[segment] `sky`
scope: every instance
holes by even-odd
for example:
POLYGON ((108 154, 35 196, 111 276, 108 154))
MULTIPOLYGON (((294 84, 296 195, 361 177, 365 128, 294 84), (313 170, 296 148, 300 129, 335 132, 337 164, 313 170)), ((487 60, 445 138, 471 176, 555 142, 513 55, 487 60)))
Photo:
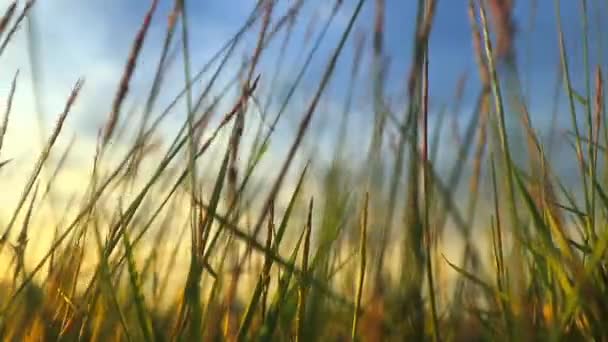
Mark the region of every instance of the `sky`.
MULTIPOLYGON (((86 84, 71 123, 94 138, 105 119, 134 37, 150 2, 115 0, 56 0, 38 2, 34 9, 40 84, 44 114, 49 122, 61 106, 73 83, 80 77, 85 77, 86 84)), ((468 84, 461 116, 472 108, 478 83, 471 43, 466 0, 439 1, 430 44, 430 77, 431 113, 444 103, 452 101, 455 87, 463 72, 468 72, 468 84)), ((530 78, 529 86, 534 95, 530 103, 534 120, 542 120, 548 117, 547 108, 552 100, 558 57, 558 51, 554 3, 550 1, 515 1, 516 24, 520 33, 516 49, 525 80, 530 78), (536 7, 533 31, 529 35, 532 6, 536 7)), ((198 70, 219 47, 234 34, 253 6, 255 0, 231 0, 227 1, 191 1, 187 3, 190 26, 190 41, 193 70, 198 70)), ((387 90, 392 98, 401 99, 411 59, 412 39, 417 1, 387 0, 385 45, 390 62, 387 90)), ((136 71, 130 99, 140 100, 146 91, 157 61, 172 1, 161 0, 136 71)), ((11 77, 17 68, 21 70, 19 95, 24 113, 30 111, 32 91, 25 32, 23 28, 17 35, 16 43, 0 59, 6 76, 0 88, 7 93, 11 77)), ((322 71, 352 11, 355 1, 345 0, 342 9, 330 29, 326 40, 306 75, 306 81, 300 89, 303 98, 309 97, 318 83, 322 71)), ((334 1, 326 0, 309 0, 297 24, 292 42, 285 52, 286 60, 301 64, 303 60, 301 45, 311 20, 317 33, 322 23, 316 14, 327 15, 334 1)), ((577 1, 560 1, 568 46, 574 46, 571 64, 574 81, 582 87, 582 57, 580 52, 581 12, 577 1)), ((369 126, 370 78, 371 37, 367 35, 364 56, 364 66, 357 87, 359 98, 356 126, 369 126)), ((338 109, 346 92, 354 51, 352 42, 343 52, 329 92, 329 101, 338 109)), ((274 67, 279 48, 279 37, 262 58, 262 84, 268 85, 271 76, 263 70, 274 67)), ((373 24, 373 1, 367 0, 355 29, 369 32, 373 24)), ((176 67, 170 75, 171 84, 165 86, 167 96, 174 94, 183 84, 183 73, 176 67)), ((257 29, 246 38, 242 53, 254 48, 257 29)), ((592 32, 597 21, 592 14, 607 10, 595 8, 600 1, 590 1, 592 32)), ((280 15, 291 1, 278 1, 280 15)), ((592 65, 597 64, 597 53, 591 55, 592 65)), ((301 113, 290 113, 295 123, 301 113)), ((290 74, 286 72, 283 81, 288 84, 290 74)), ((1 0, 0 6, 5 8, 9 0, 1 0)), ((239 60, 232 60, 235 67, 239 60)))
MULTIPOLYGON (((133 40, 151 1, 142 0, 40 0, 35 4, 31 26, 23 26, 0 60, 2 67, 0 94, 6 98, 13 74, 20 69, 20 75, 14 108, 15 114, 11 119, 3 157, 27 164, 39 127, 35 119, 39 113, 45 118, 43 131, 47 135, 75 81, 84 76, 85 86, 67 123, 68 127, 60 142, 69 143, 73 131, 78 137, 78 147, 89 146, 80 153, 85 157, 90 154, 99 130, 105 122, 133 40), (35 55, 37 82, 33 82, 29 55, 35 55), (28 27, 36 39, 28 50, 28 27), (34 89, 40 96, 40 109, 35 106, 34 89)), ((439 0, 430 42, 430 94, 431 120, 444 104, 452 105, 457 82, 466 72, 467 84, 461 111, 449 114, 465 122, 472 111, 479 84, 472 48, 466 0, 439 0)), ((515 17, 517 29, 516 52, 521 72, 529 97, 530 110, 535 128, 545 130, 550 120, 559 57, 554 1, 515 1, 515 17)), ((230 0, 226 1, 188 1, 192 70, 197 71, 239 28, 255 4, 255 0, 230 0)), ((403 99, 410 61, 417 0, 386 0, 385 49, 390 62, 386 88, 390 99, 403 99)), ((343 5, 305 76, 304 81, 275 134, 278 143, 273 144, 280 157, 289 145, 307 102, 316 88, 329 58, 354 8, 355 0, 344 0, 343 5)), ((316 114, 312 131, 323 131, 313 142, 320 142, 320 156, 329 159, 323 146, 332 144, 346 90, 351 78, 351 65, 355 51, 352 36, 339 59, 338 67, 322 104, 316 114)), ((288 87, 311 45, 305 38, 309 26, 316 35, 333 5, 333 0, 309 0, 295 26, 293 38, 284 53, 285 60, 279 84, 273 91, 279 93, 288 87)), ((139 105, 146 94, 157 63, 172 1, 160 0, 132 82, 126 108, 139 105)), ((371 126, 371 36, 367 33, 364 47, 362 72, 356 80, 356 94, 348 138, 366 144, 371 126)), ((562 1, 561 10, 570 61, 571 74, 576 89, 582 93, 584 88, 581 36, 582 29, 580 1, 562 1)), ((591 66, 598 64, 606 46, 598 46, 598 15, 608 10, 602 1, 588 1, 590 18, 591 66)), ((268 91, 281 46, 279 36, 263 56, 258 72, 261 76, 261 89, 268 91)), ((183 86, 183 71, 178 57, 164 85, 159 108, 168 103, 183 86)), ((374 1, 367 0, 355 26, 355 31, 369 33, 373 24, 374 1)), ((239 58, 254 49, 258 30, 257 26, 241 46, 236 58, 229 60, 230 70, 236 70, 240 62, 239 58)), ((184 110, 179 110, 165 125, 168 131, 175 130, 184 120, 184 110)), ((282 15, 293 0, 281 0, 275 14, 282 15)), ((567 110, 557 115, 564 127, 569 126, 567 110)), ((445 140, 440 151, 448 155, 452 152, 449 140, 445 140)), ((219 78, 225 81, 233 75, 226 71, 219 78)), ((560 96, 560 108, 566 108, 565 96, 560 96)), ((0 0, 0 8, 5 8, 10 0, 0 0)), ((276 112, 278 105, 276 100, 270 108, 276 112)))
MULTIPOLYGON (((89 166, 98 132, 105 122, 132 43, 150 3, 142 0, 38 0, 33 10, 33 20, 18 31, 13 42, 0 58, 0 99, 6 98, 13 74, 20 69, 19 81, 7 138, 0 159, 14 159, 13 166, 2 171, 5 177, 22 177, 20 166, 30 167, 40 143, 40 128, 47 136, 75 81, 83 76, 85 84, 59 141, 59 147, 69 145, 73 134, 77 135, 73 164, 83 162, 89 166), (28 28, 36 40, 28 47, 28 28), (42 128, 36 120, 38 114, 44 118, 42 128), (34 93, 40 94, 38 109, 34 93), (32 74, 32 64, 38 71, 32 74)), ((466 0, 439 0, 429 47, 429 76, 431 124, 442 105, 452 105, 457 82, 465 72, 468 80, 461 111, 449 114, 464 122, 471 114, 479 84, 472 47, 466 0)), ((515 48, 523 80, 529 94, 530 110, 535 127, 542 131, 549 126, 559 57, 554 1, 515 1, 515 19, 518 32, 515 48)), ((191 70, 198 71, 217 50, 238 30, 255 4, 255 0, 191 1, 186 3, 190 26, 191 70)), ((272 166, 283 159, 299 122, 355 6, 355 0, 343 0, 343 4, 305 75, 304 80, 276 131, 268 164, 272 166)), ((397 101, 404 97, 404 87, 410 65, 417 0, 386 0, 385 48, 390 64, 386 86, 389 97, 397 101)), ((304 143, 317 148, 317 158, 329 160, 346 92, 349 84, 355 44, 352 36, 341 55, 332 81, 315 116, 310 132, 321 132, 304 143)), ((355 81, 355 98, 348 137, 352 156, 364 156, 371 127, 371 31, 374 15, 374 1, 367 0, 355 26, 355 32, 366 32, 361 73, 355 81)), ((305 40, 310 26, 315 37, 335 4, 333 0, 309 0, 296 24, 291 42, 284 51, 283 71, 273 92, 277 93, 269 116, 274 116, 279 107, 277 100, 290 85, 313 42, 305 40)), ((147 93, 159 56, 172 0, 161 0, 136 68, 124 112, 132 107, 139 108, 147 93)), ((581 36, 582 28, 580 2, 561 0, 561 11, 573 80, 576 89, 583 94, 584 88, 581 36)), ((590 18, 591 65, 604 64, 605 46, 598 44, 599 15, 608 9, 603 1, 588 1, 590 18)), ((257 72, 261 75, 260 91, 269 91, 273 70, 279 63, 282 36, 278 36, 263 55, 257 72)), ((164 83, 157 112, 182 89, 184 82, 181 58, 177 58, 164 83)), ((237 71, 241 56, 250 55, 257 41, 258 25, 245 38, 235 57, 229 61, 227 71, 220 74, 220 84, 224 83, 237 71)), ((164 125, 168 135, 182 124, 185 116, 183 103, 164 125)), ((454 149, 448 134, 440 148, 439 164, 453 155, 454 149)), ((563 95, 560 100, 559 121, 565 127, 570 126, 563 95)), ((294 0, 279 0, 275 18, 283 14, 294 0)), ((563 169, 573 173, 575 163, 564 163, 563 169)), ((233 99, 228 97, 221 108, 228 108, 233 99)), ((0 8, 6 8, 10 0, 0 0, 0 8)), ((257 127, 254 120, 247 128, 250 133, 257 127)), ((452 127, 445 124, 447 134, 452 127)), ((71 182, 77 189, 79 182, 71 182)))
MULTIPOLYGON (((0 155, 0 160, 12 159, 10 167, 2 168, 3 188, 0 192, 0 213, 12 211, 13 194, 21 191, 24 178, 40 148, 41 134, 48 135, 75 81, 83 76, 85 85, 59 139, 57 151, 74 143, 73 156, 62 176, 63 194, 81 190, 88 177, 82 165, 90 166, 98 132, 106 120, 133 41, 151 1, 143 0, 38 0, 33 12, 33 20, 18 31, 13 42, 0 58, 0 102, 4 105, 14 73, 20 71, 16 95, 6 140, 0 155), (28 46, 28 28, 36 40, 28 46), (38 114, 44 118, 41 126, 37 120, 38 114), (34 93, 40 94, 38 108, 34 93), (32 73, 32 64, 38 72, 32 73)), ((451 108, 458 79, 466 72, 467 80, 461 111, 449 114, 458 118, 462 127, 472 112, 479 83, 472 47, 466 0, 439 0, 429 47, 429 77, 431 128, 437 113, 445 103, 451 108)), ((554 0, 517 0, 515 4, 517 58, 527 93, 534 126, 541 132, 549 128, 559 57, 554 0)), ((219 48, 238 30, 255 4, 255 0, 188 0, 187 4, 192 70, 197 72, 219 48)), ((274 116, 279 106, 278 99, 284 96, 313 43, 306 39, 309 26, 315 37, 332 9, 335 0, 308 0, 296 24, 290 44, 281 52, 281 34, 263 55, 257 72, 261 75, 260 90, 268 92, 274 68, 282 63, 276 59, 284 53, 283 72, 277 80, 270 116, 274 116)), ((355 0, 343 0, 342 8, 334 20, 293 101, 276 130, 266 163, 273 178, 293 139, 299 122, 355 6, 355 0)), ((386 0, 385 48, 390 64, 386 86, 389 97, 397 101, 404 97, 404 87, 412 57, 413 37, 417 0, 386 0)), ((316 148, 316 158, 329 161, 345 96, 351 81, 351 67, 355 50, 352 36, 341 55, 334 77, 316 113, 305 147, 316 148)), ((366 152, 372 120, 371 30, 374 16, 374 0, 367 0, 355 26, 355 32, 366 32, 361 74, 356 79, 354 103, 348 133, 350 156, 361 159, 366 152)), ((138 62, 123 113, 134 106, 139 109, 146 95, 159 58, 172 0, 161 0, 138 62)), ((579 1, 561 0, 561 11, 574 86, 580 93, 584 92, 581 8, 579 1)), ((599 15, 608 11, 605 1, 590 1, 591 65, 605 65, 605 45, 600 45, 599 15)), ((183 88, 184 79, 181 61, 178 57, 164 82, 157 113, 183 88)), ((241 56, 250 55, 256 43, 259 25, 245 39, 219 80, 220 84, 226 83, 239 67, 241 56)), ((442 138, 437 164, 448 166, 456 148, 450 139, 452 126, 445 125, 446 138, 442 138)), ((185 117, 184 104, 180 103, 181 109, 170 115, 163 127, 168 137, 182 124, 185 117)), ((565 96, 560 96, 558 117, 561 127, 570 127, 565 96)), ((559 167, 565 174, 574 175, 576 163, 566 159, 558 159, 559 167)), ((294 0, 279 0, 276 12, 280 16, 294 0)), ((252 133, 257 127, 255 115, 245 131, 252 133)), ((219 108, 227 109, 234 99, 229 97, 219 108)), ((10 0, 0 0, 0 11, 8 6, 10 0)), ((200 82, 193 90, 200 90, 200 82)))

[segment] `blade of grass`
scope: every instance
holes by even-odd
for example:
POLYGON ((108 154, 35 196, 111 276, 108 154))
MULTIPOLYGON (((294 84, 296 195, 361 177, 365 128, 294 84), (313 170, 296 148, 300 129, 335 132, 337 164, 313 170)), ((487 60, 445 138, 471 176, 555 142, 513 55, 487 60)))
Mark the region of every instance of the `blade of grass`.
POLYGON ((18 1, 14 0, 6 9, 1 19, 0 20, 0 39, 2 36, 6 28, 15 12, 17 6, 17 2, 18 1))
MULTIPOLYGON (((303 334, 304 321, 306 316, 306 305, 308 288, 306 284, 300 282, 298 292, 297 313, 295 322, 296 326, 295 333, 295 340, 298 342, 302 340, 303 334)), ((304 248, 301 263, 302 272, 306 275, 309 271, 309 261, 312 226, 313 198, 311 198, 309 204, 307 224, 306 223, 304 242, 304 248)))
MULTIPOLYGON (((273 185, 267 198, 264 202, 264 205, 253 231, 253 236, 256 236, 268 212, 270 206, 282 184, 289 168, 302 141, 309 126, 320 98, 324 91, 333 73, 339 57, 347 39, 362 8, 364 0, 359 0, 340 39, 340 41, 333 54, 327 66, 314 96, 310 103, 300 124, 298 131, 290 148, 286 159, 280 169, 279 174, 273 185)), ((250 247, 246 250, 249 251, 250 247)))
POLYGON ((21 195, 13 212, 10 220, 3 233, 0 237, 0 252, 8 238, 13 226, 22 207, 33 186, 55 143, 61 131, 66 118, 80 91, 83 84, 83 80, 78 80, 68 98, 63 111, 60 115, 52 135, 50 136, 33 169, 29 176, 21 195))
MULTIPOLYGON (((274 297, 263 326, 259 332, 258 340, 265 342, 272 341, 276 327, 280 318, 281 311, 287 294, 289 285, 294 272, 293 269, 289 269, 280 277, 277 291, 275 291, 274 297)), ((306 233, 307 229, 303 229, 292 252, 288 262, 291 264, 295 264, 300 247, 306 233)))
POLYGON ((494 59, 494 55, 489 32, 485 8, 483 4, 479 5, 479 11, 481 19, 484 45, 490 80, 491 87, 494 98, 496 114, 498 121, 500 142, 503 155, 503 163, 506 169, 506 179, 509 211, 512 224, 516 225, 518 220, 513 181, 512 160, 509 145, 507 131, 505 123, 505 116, 501 91, 494 59))
MULTIPOLYGON (((579 129, 576 116, 576 110, 574 101, 575 93, 573 89, 570 76, 570 72, 567 53, 566 50, 563 30, 562 26, 560 4, 559 0, 555 0, 554 3, 555 4, 556 20, 558 35, 562 72, 565 89, 568 95, 569 108, 572 124, 576 138, 575 144, 577 156, 579 161, 580 172, 584 190, 585 200, 585 207, 590 209, 589 196, 589 192, 586 168, 584 167, 585 161, 580 139, 581 135, 579 129)), ((590 234, 588 225, 586 228, 586 233, 590 234)), ((590 219, 586 218, 587 222, 590 219)))
POLYGON ((357 290, 355 304, 355 308, 353 314, 353 320, 351 334, 351 340, 355 341, 357 334, 357 330, 362 299, 363 289, 365 278, 367 259, 367 241, 368 219, 369 197, 369 193, 366 192, 364 204, 362 211, 360 227, 359 264, 359 273, 357 281, 357 290))
MULTIPOLYGON (((10 30, 8 31, 7 35, 0 46, 0 56, 1 56, 10 42, 14 35, 20 27, 20 25, 32 8, 36 1, 37 0, 28 0, 25 4, 23 10, 17 18, 10 30)), ((10 16, 6 17, 10 19, 10 16)), ((10 11, 10 6, 9 9, 10 11)), ((11 15, 12 17, 12 12, 11 15)))
POLYGON ((2 122, 2 126, 0 128, 0 153, 3 145, 4 138, 8 128, 9 118, 12 107, 13 99, 16 89, 17 82, 19 71, 17 71, 14 76, 12 81, 11 86, 7 99, 6 109, 4 115, 2 122))
POLYGON ((122 235, 122 239, 124 244, 125 252, 127 256, 127 261, 129 277, 129 281, 134 297, 137 316, 144 340, 148 342, 155 340, 152 332, 152 328, 148 312, 146 308, 145 298, 141 288, 140 279, 137 269, 131 243, 127 232, 123 230, 122 235))

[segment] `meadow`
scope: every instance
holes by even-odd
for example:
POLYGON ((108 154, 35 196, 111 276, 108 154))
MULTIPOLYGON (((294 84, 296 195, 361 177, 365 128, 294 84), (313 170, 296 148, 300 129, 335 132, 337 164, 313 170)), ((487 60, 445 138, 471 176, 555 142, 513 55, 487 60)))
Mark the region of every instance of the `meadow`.
POLYGON ((194 47, 205 42, 194 35, 192 5, 196 0, 149 0, 138 15, 137 29, 120 34, 130 39, 121 74, 109 75, 114 81, 113 93, 97 91, 106 115, 100 119, 82 110, 94 133, 69 132, 68 126, 88 87, 86 70, 70 89, 60 89, 62 106, 51 108, 54 116, 37 116, 39 129, 14 125, 19 117, 36 115, 17 110, 21 100, 40 111, 36 69, 49 60, 39 52, 33 13, 43 0, 0 2, 0 260, 0 338, 4 341, 405 341, 608 341, 608 155, 608 127, 604 96, 603 29, 608 7, 602 0, 551 1, 551 40, 556 41, 556 51, 546 51, 546 64, 555 63, 554 82, 540 86, 553 91, 554 107, 538 111, 529 83, 534 76, 521 43, 530 35, 515 9, 527 8, 531 22, 550 14, 533 11, 538 1, 488 0, 409 0, 416 10, 413 21, 403 21, 411 30, 397 35, 407 54, 398 54, 407 69, 389 68, 387 10, 394 0, 260 0, 244 2, 249 13, 217 51, 201 60, 194 47), (463 47, 475 68, 461 71, 445 104, 438 104, 430 73, 460 68, 431 59, 437 35, 437 11, 449 1, 468 22, 468 38, 463 47), (26 88, 23 72, 2 62, 11 49, 25 49, 16 39, 26 42, 32 89, 26 88), (11 151, 18 141, 30 141, 25 160, 11 151), (160 48, 145 51, 154 30, 160 48), (305 9, 324 3, 323 10, 311 17, 305 9), (563 4, 578 11, 562 20, 563 4), (577 26, 576 35, 564 27, 577 26), (142 65, 148 66, 142 83, 142 65))

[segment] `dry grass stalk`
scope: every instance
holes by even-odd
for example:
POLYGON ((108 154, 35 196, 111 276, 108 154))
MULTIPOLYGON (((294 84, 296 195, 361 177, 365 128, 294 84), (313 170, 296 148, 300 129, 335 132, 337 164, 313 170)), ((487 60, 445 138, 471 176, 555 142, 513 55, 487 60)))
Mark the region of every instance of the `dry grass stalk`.
POLYGON ((179 18, 181 14, 182 8, 182 2, 178 0, 176 0, 174 4, 174 8, 173 9, 169 14, 167 18, 168 22, 167 23, 168 31, 172 31, 173 29, 176 25, 179 18))
POLYGON ((13 282, 13 288, 15 288, 18 280, 19 275, 23 272, 24 276, 26 271, 25 268, 25 253, 27 245, 29 239, 28 237, 29 225, 33 212, 34 204, 37 198, 38 191, 39 187, 37 183, 28 208, 23 222, 22 227, 17 239, 17 244, 13 246, 15 254, 16 260, 13 282))
POLYGON ((522 111, 521 119, 526 135, 530 159, 530 163, 534 173, 535 184, 530 184, 529 190, 538 208, 547 208, 549 213, 555 221, 558 227, 562 227, 563 219, 561 212, 561 208, 557 205, 558 199, 552 183, 550 179, 550 173, 545 166, 547 164, 545 155, 536 147, 540 146, 537 136, 532 127, 528 110, 524 104, 519 103, 520 110, 522 111))
MULTIPOLYGON (((308 130, 314 114, 315 113, 319 102, 334 72, 339 57, 348 37, 354 26, 354 24, 364 4, 364 0, 359 0, 354 10, 347 27, 343 33, 339 43, 335 49, 323 74, 318 87, 299 125, 295 138, 281 167, 277 178, 273 184, 266 200, 263 201, 264 204, 261 211, 260 216, 253 229, 252 236, 256 237, 259 232, 272 204, 275 199, 277 194, 281 187, 296 154, 308 130)), ((247 244, 247 251, 251 252, 252 244, 247 244)))
POLYGON ((13 213, 10 221, 0 239, 0 252, 8 238, 13 226, 22 207, 34 184, 56 141, 61 131, 66 118, 72 107, 81 89, 84 82, 83 80, 78 80, 75 85, 65 105, 64 110, 60 115, 53 131, 32 172, 29 176, 29 178, 18 201, 17 206, 13 213))
POLYGON ((419 29, 418 34, 418 38, 422 41, 427 41, 429 37, 432 26, 433 21, 436 10, 437 0, 428 0, 426 3, 426 9, 422 25, 419 29))
MULTIPOLYGON (((247 110, 247 102, 243 102, 242 106, 236 117, 234 133, 231 138, 231 156, 228 174, 228 183, 234 201, 237 196, 238 160, 239 149, 245 124, 245 119, 244 114, 247 110)), ((275 0, 266 0, 264 3, 264 15, 261 28, 255 50, 249 66, 245 80, 242 87, 242 93, 245 94, 251 86, 251 82, 265 44, 266 39, 275 3, 275 0)))
POLYGON ((275 23, 270 31, 269 36, 273 36, 287 23, 288 27, 292 27, 295 25, 295 21, 302 6, 305 0, 298 0, 288 9, 286 14, 277 19, 275 23))
POLYGON ((480 81, 482 86, 481 103, 479 115, 480 119, 478 129, 478 138, 473 165, 473 174, 471 178, 470 187, 471 193, 477 193, 479 188, 479 180, 481 173, 482 162, 485 149, 487 142, 487 129, 489 105, 490 85, 490 80, 488 66, 483 52, 481 35, 477 21, 475 12, 476 12, 473 0, 469 0, 468 13, 472 34, 473 49, 478 69, 480 81))
POLYGON ((133 74, 139 54, 143 45, 143 42, 150 25, 152 17, 158 4, 158 0, 153 0, 151 5, 146 15, 143 23, 139 30, 133 43, 132 48, 115 97, 113 103, 111 112, 103 132, 102 145, 105 146, 112 136, 119 119, 120 111, 123 102, 129 90, 129 84, 133 74))
POLYGON ((483 50, 482 39, 481 35, 477 21, 475 12, 476 12, 473 0, 469 0, 468 13, 472 34, 473 48, 476 61, 478 68, 480 80, 482 85, 484 89, 489 89, 490 85, 489 80, 490 80, 488 68, 486 60, 484 56, 483 50))
POLYGON ((382 46, 384 31, 384 24, 385 18, 384 20, 385 10, 385 0, 376 0, 374 30, 374 51, 377 53, 382 51, 382 46))
POLYGON ((377 157, 380 153, 385 124, 384 89, 383 84, 385 71, 383 63, 383 57, 384 53, 383 49, 384 41, 385 4, 384 0, 376 0, 375 5, 373 45, 373 100, 375 120, 374 121, 374 128, 370 149, 371 168, 375 168, 377 161, 377 157))
POLYGON ((600 136, 600 132, 602 117, 604 110, 604 99, 603 84, 602 71, 600 66, 598 65, 596 69, 595 78, 595 101, 594 110, 595 126, 594 155, 594 168, 596 167, 598 158, 599 142, 600 136))
POLYGON ((0 37, 1 37, 5 30, 16 9, 16 5, 17 5, 16 1, 13 1, 7 8, 7 9, 4 14, 0 20, 0 37))
MULTIPOLYGON (((173 7, 167 18, 168 22, 162 52, 152 84, 152 86, 145 107, 143 117, 137 139, 137 140, 142 142, 138 144, 143 148, 145 139, 144 135, 144 131, 147 126, 152 110, 158 96, 164 76, 164 73, 169 66, 171 62, 177 55, 177 49, 170 53, 169 51, 169 47, 175 33, 175 29, 181 13, 181 3, 179 0, 175 0, 173 7)), ((139 165, 141 164, 143 157, 140 149, 135 152, 131 162, 129 164, 127 173, 133 175, 134 178, 137 173, 139 165)))
POLYGON ((496 34, 496 39, 497 41, 495 51, 496 56, 498 59, 510 57, 514 54, 514 43, 513 45, 515 30, 515 26, 513 20, 513 0, 488 0, 489 8, 492 15, 494 27, 496 34))
POLYGON ((419 73, 414 71, 420 70, 423 62, 423 52, 425 51, 425 47, 428 42, 436 9, 437 1, 433 0, 428 0, 422 21, 419 27, 416 28, 416 47, 417 45, 416 54, 414 57, 414 63, 412 64, 408 82, 408 95, 411 100, 414 96, 415 90, 419 81, 419 73))
POLYGON ((5 135, 7 130, 9 118, 12 107, 13 100, 16 89, 18 74, 19 76, 19 71, 17 71, 14 76, 9 93, 5 112, 2 123, 2 126, 0 126, 0 152, 1 152, 5 135))
MULTIPOLYGON (((36 0, 28 0, 25 5, 24 8, 9 32, 8 32, 7 36, 2 43, 0 47, 0 56, 2 55, 5 49, 8 45, 12 38, 19 28, 21 23, 22 23, 26 16, 29 12, 34 4, 36 0)), ((9 13, 6 13, 5 15, 5 16, 9 13)), ((9 9, 10 11, 10 6, 9 9)), ((11 15, 12 17, 12 12, 11 15)))

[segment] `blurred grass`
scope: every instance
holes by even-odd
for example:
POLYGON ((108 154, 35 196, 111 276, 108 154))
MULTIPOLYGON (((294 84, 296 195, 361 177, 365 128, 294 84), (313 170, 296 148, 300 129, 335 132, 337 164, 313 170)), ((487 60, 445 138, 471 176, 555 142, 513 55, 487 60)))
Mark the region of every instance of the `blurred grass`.
MULTIPOLYGON (((159 1, 151 0, 126 61, 107 119, 99 135, 87 183, 70 202, 75 210, 62 212, 55 200, 76 136, 62 152, 56 144, 86 82, 77 80, 51 133, 17 193, 9 216, 0 218, 0 338, 4 340, 238 340, 371 340, 608 340, 608 298, 608 192, 605 186, 608 136, 605 113, 602 65, 591 66, 591 40, 588 13, 596 2, 581 0, 581 48, 583 55, 584 91, 578 91, 572 81, 571 57, 561 20, 560 1, 555 0, 560 63, 558 74, 570 115, 571 156, 576 160, 581 182, 579 188, 569 189, 559 175, 553 154, 554 131, 546 143, 533 123, 529 95, 523 89, 515 45, 515 14, 511 1, 485 0, 463 2, 463 13, 468 10, 471 27, 471 49, 477 65, 480 89, 463 133, 445 104, 429 128, 429 71, 434 69, 429 48, 439 1, 418 0, 409 71, 402 105, 396 106, 386 96, 388 64, 385 48, 385 0, 356 0, 350 7, 341 1, 332 2, 328 15, 311 20, 307 29, 313 44, 300 44, 301 66, 282 63, 307 0, 293 1, 283 9, 275 0, 258 0, 238 32, 195 74, 186 0, 176 0, 165 14, 169 19, 152 81, 142 111, 123 109, 159 1), (371 123, 370 137, 351 125, 357 104, 357 84, 364 83, 366 31, 356 30, 364 4, 375 9, 371 29, 371 123), (346 89, 335 147, 315 145, 322 132, 313 122, 323 109, 331 88, 346 89), (164 84, 178 55, 182 58, 183 88, 165 109, 157 109, 164 84), (36 250, 30 239, 38 234, 45 203, 53 210, 43 229, 53 228, 53 239, 45 251, 36 250), (291 141, 278 136, 279 122, 295 107, 303 109, 291 141), (255 45, 238 70, 228 70, 245 38, 255 36, 255 45), (184 119, 173 138, 160 131, 169 113, 185 111, 184 119), (318 75, 308 103, 296 103, 305 76, 318 75), (274 146, 287 143, 285 158, 274 162, 271 172, 262 168, 274 146), (282 36, 279 53, 270 72, 261 63, 269 56, 268 47, 282 36), (451 164, 440 169, 441 147, 448 139, 455 147, 451 164), (525 137, 527 163, 518 162, 517 137, 525 137), (463 253, 458 261, 445 256, 458 237, 463 253), (338 84, 334 74, 341 69, 350 70, 349 84, 338 84), (351 65, 340 56, 350 43, 355 48, 351 65), (327 61, 323 70, 310 71, 313 57, 327 61), (348 144, 355 144, 361 161, 347 157, 348 144), (329 164, 319 160, 319 149, 331 149, 329 164), (294 81, 282 90, 281 75, 290 73, 294 81), (329 41, 329 27, 340 29, 337 42, 329 41), (580 107, 584 107, 585 131, 578 127, 580 107), (321 56, 320 44, 331 44, 331 55, 321 56), (464 196, 457 190, 469 175, 468 190, 464 196), (520 126, 507 125, 509 117, 519 118, 520 126), (342 27, 336 25, 338 14, 347 19, 342 27), (443 133, 451 119, 452 138, 443 133)), ((0 19, 0 57, 6 51, 36 2, 9 3, 0 19)), ((13 97, 21 91, 19 71, 13 73, 0 126, 0 182, 10 182, 2 174, 13 166, 3 150, 13 114, 13 97)), ((464 72, 455 89, 453 115, 458 116, 468 74, 464 72)), ((45 61, 30 40, 33 65, 45 61)))

